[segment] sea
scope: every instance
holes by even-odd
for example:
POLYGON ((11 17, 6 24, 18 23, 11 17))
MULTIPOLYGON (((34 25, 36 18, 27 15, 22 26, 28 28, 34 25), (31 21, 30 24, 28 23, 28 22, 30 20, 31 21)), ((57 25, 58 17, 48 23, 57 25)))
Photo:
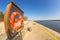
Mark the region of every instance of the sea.
POLYGON ((48 20, 37 20, 34 22, 36 22, 45 26, 46 27, 47 27, 59 33, 60 33, 60 21, 48 20))

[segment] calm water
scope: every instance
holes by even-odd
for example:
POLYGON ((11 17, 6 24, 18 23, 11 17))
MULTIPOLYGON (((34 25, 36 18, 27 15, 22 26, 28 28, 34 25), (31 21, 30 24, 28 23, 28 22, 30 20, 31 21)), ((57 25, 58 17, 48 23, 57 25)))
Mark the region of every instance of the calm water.
POLYGON ((36 21, 36 22, 45 26, 51 29, 55 30, 55 31, 60 33, 60 21, 36 21))

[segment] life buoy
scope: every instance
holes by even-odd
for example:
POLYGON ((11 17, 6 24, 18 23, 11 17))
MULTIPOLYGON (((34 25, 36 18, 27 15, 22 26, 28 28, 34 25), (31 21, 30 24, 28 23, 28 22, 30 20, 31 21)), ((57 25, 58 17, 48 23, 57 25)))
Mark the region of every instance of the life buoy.
POLYGON ((17 30, 21 28, 21 25, 23 21, 22 15, 18 12, 13 12, 12 14, 11 12, 10 19, 10 24, 11 28, 14 28, 12 29, 17 30), (18 16, 17 22, 15 22, 15 18, 13 17, 18 16))

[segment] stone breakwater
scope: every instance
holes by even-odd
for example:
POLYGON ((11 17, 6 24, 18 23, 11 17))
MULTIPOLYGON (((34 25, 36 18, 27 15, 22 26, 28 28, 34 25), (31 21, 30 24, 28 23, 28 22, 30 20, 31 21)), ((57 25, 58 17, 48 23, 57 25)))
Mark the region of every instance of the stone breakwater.
MULTIPOLYGON (((20 32, 22 32, 22 36, 23 40, 60 40, 60 34, 44 26, 33 21, 24 21, 24 27, 22 31, 20 32)), ((6 35, 4 26, 4 22, 1 22, 0 25, 0 40, 6 40, 7 36, 6 35)))
POLYGON ((7 38, 5 31, 4 22, 0 22, 0 40, 6 40, 6 36, 7 38))
MULTIPOLYGON (((24 24, 25 25, 24 28, 24 33, 23 40, 60 40, 60 34, 54 31, 53 30, 46 27, 33 21, 25 21, 24 24), (30 28, 30 31, 27 29, 30 28)), ((22 33, 23 33, 23 32, 22 31, 22 33)))

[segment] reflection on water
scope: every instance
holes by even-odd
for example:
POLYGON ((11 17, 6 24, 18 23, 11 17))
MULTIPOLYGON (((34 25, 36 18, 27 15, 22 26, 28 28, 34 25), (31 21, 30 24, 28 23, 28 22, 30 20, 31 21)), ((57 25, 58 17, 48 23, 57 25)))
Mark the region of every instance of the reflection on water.
POLYGON ((41 24, 47 27, 56 31, 60 33, 60 21, 50 21, 44 20, 46 21, 35 21, 38 22, 40 24, 41 24))

